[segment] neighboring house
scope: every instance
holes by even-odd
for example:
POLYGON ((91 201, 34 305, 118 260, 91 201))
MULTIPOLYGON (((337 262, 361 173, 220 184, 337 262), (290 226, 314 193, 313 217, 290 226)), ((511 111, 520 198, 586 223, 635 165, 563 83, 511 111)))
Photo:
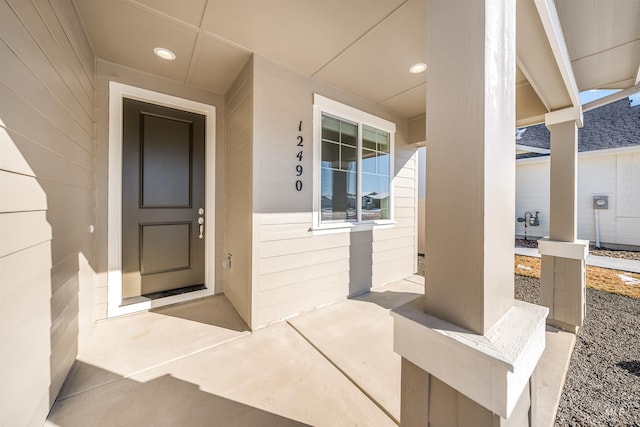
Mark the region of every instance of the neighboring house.
MULTIPOLYGON (((640 106, 631 106, 629 97, 584 113, 584 126, 579 129, 578 150, 578 235, 580 239, 589 239, 592 244, 596 242, 598 225, 600 243, 605 246, 640 246, 640 106), (608 202, 599 209, 594 209, 594 198, 603 199, 608 202)), ((527 211, 534 214, 539 211, 539 226, 527 228, 527 236, 534 238, 549 236, 549 151, 550 147, 549 132, 544 124, 520 128, 516 132, 516 148, 518 153, 516 157, 516 216, 523 217, 527 211)), ((522 237, 524 233, 524 224, 516 221, 516 235, 522 237)))

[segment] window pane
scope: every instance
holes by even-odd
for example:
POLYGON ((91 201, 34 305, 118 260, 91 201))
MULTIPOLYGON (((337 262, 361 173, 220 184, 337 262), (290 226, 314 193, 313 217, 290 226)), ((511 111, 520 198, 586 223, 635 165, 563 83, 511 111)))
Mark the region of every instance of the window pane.
POLYGON ((321 175, 321 218, 323 221, 334 220, 347 220, 351 221, 356 220, 356 173, 333 170, 323 168, 321 175))
POLYGON ((363 125, 363 132, 362 136, 363 140, 363 148, 367 148, 369 149, 376 150, 376 129, 369 126, 363 125))
POLYGON ((377 130, 377 136, 378 150, 385 153, 389 153, 390 151, 390 134, 386 132, 377 130))
POLYGON ((358 140, 359 126, 352 122, 322 114, 321 173, 321 221, 357 221, 357 203, 361 203, 362 215, 361 219, 365 221, 391 218, 389 205, 390 179, 392 168, 390 151, 391 134, 363 124, 360 145, 358 140), (362 194, 357 194, 357 180, 362 179, 362 194), (358 170, 359 162, 362 166, 362 171, 358 170))
POLYGON ((377 172, 381 175, 389 176, 390 174, 390 154, 380 153, 378 153, 377 158, 377 172))
POLYGON ((355 124, 343 121, 341 121, 341 143, 349 145, 355 147, 357 146, 357 138, 358 128, 355 124))
POLYGON ((368 174, 362 173, 363 180, 362 187, 362 221, 370 220, 385 219, 390 219, 389 203, 390 181, 389 176, 383 176, 375 174, 368 174))
POLYGON ((341 165, 342 170, 356 171, 357 167, 357 155, 356 148, 342 145, 341 150, 342 154, 341 165))
POLYGON ((377 173, 376 164, 376 152, 374 151, 363 149, 362 152, 362 169, 364 173, 377 173))
POLYGON ((330 142, 322 141, 322 168, 339 168, 339 145, 330 142))
POLYGON ((340 126, 340 121, 337 119, 328 116, 322 115, 322 139, 330 140, 332 141, 339 142, 340 126))

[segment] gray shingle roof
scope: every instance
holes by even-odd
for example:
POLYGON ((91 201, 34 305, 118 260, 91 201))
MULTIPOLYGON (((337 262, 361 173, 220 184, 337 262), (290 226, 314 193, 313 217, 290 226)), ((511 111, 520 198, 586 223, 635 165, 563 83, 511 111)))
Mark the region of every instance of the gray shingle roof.
MULTIPOLYGON (((640 145, 640 106, 631 106, 628 97, 584 113, 584 126, 579 131, 578 150, 579 152, 609 149, 640 145)), ((516 133, 516 143, 533 147, 550 149, 549 132, 544 123, 519 129, 516 133)), ((535 157, 541 154, 529 153, 518 155, 517 158, 535 157)))

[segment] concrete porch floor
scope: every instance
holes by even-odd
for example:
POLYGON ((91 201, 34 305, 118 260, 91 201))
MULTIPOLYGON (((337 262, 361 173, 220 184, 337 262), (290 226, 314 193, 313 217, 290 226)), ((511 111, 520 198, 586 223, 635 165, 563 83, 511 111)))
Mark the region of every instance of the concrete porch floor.
MULTIPOLYGON (((377 289, 360 297, 342 301, 251 333, 224 296, 216 296, 138 314, 97 322, 92 329, 86 351, 79 356, 61 391, 45 425, 50 426, 157 426, 272 426, 301 425, 324 426, 392 426, 398 423, 400 412, 400 356, 393 352, 393 321, 388 311, 422 295, 424 279, 418 275, 377 289)), ((552 426, 575 338, 572 334, 549 330, 547 334, 547 348, 539 365, 537 381, 538 395, 543 398, 538 415, 540 425, 552 426)))

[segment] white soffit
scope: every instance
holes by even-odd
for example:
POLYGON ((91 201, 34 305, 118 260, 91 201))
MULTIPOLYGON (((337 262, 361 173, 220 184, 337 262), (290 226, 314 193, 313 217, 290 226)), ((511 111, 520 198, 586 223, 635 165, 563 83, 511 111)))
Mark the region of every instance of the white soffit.
POLYGON ((208 0, 128 0, 132 3, 138 3, 153 9, 168 16, 182 21, 198 28, 200 25, 207 1, 208 0))
POLYGON ((118 1, 85 0, 75 2, 83 20, 84 27, 94 51, 99 58, 164 77, 183 82, 186 78, 197 35, 195 31, 177 23, 145 12, 139 7, 118 1), (153 51, 154 47, 164 47, 175 53, 177 57, 174 61, 165 61, 156 57, 153 51))
POLYGON ((378 103, 388 99, 399 93, 415 87, 424 82, 426 73, 411 74, 407 71, 412 64, 426 61, 426 2, 422 0, 409 0, 386 19, 356 42, 316 74, 317 78, 340 87, 349 87, 351 92, 378 103))
POLYGON ((556 0, 556 6, 578 86, 580 90, 599 88, 625 88, 633 85, 640 65, 640 1, 564 0, 556 0))
POLYGON ((640 64, 640 40, 584 58, 573 62, 573 68, 577 83, 580 90, 585 90, 602 88, 619 89, 624 89, 634 85, 637 71, 640 64))
POLYGON ((424 114, 426 106, 426 83, 422 83, 416 87, 410 89, 386 100, 380 104, 380 105, 397 113, 404 117, 411 118, 424 114))
POLYGON ((605 51, 613 47, 618 47, 640 38, 640 2, 636 0, 556 0, 556 6, 567 46, 570 53, 570 59, 573 61, 605 51))
POLYGON ((198 40, 193 59, 188 83, 209 90, 220 93, 225 93, 251 55, 250 53, 240 50, 218 40, 205 35, 201 35, 198 40))
POLYGON ((312 75, 343 50, 383 19, 406 0, 325 0, 321 2, 315 2, 313 7, 308 1, 292 0, 258 1, 248 0, 209 0, 203 21, 202 29, 307 74, 312 75))
MULTIPOLYGON (((79 14, 95 55, 104 60, 220 93, 224 93, 248 57, 253 52, 386 107, 401 116, 412 117, 424 113, 425 101, 419 97, 424 91, 425 74, 412 75, 406 70, 414 63, 424 61, 426 46, 425 0, 327 0, 320 2, 293 0, 254 1, 249 0, 72 0, 79 14), (165 47, 176 53, 177 59, 171 62, 162 61, 153 54, 154 47, 165 47)), ((639 75, 640 59, 640 0, 554 0, 578 89, 583 90, 597 88, 622 88, 632 86, 639 75)), ((551 4, 551 0, 517 0, 517 45, 518 65, 523 71, 517 75, 517 117, 519 125, 534 122, 546 111, 564 108, 572 104, 536 7, 536 1, 551 4)))

